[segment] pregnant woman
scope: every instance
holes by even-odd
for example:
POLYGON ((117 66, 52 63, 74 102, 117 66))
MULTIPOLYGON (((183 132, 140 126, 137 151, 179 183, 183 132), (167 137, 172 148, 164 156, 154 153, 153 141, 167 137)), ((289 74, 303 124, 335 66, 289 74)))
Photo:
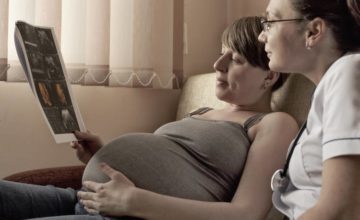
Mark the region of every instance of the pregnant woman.
POLYGON ((216 72, 216 96, 229 104, 223 109, 201 108, 181 120, 163 125, 153 133, 139 133, 123 135, 104 145, 97 136, 90 133, 74 132, 79 141, 72 144, 80 160, 87 164, 83 178, 85 187, 78 192, 72 189, 61 189, 48 186, 44 187, 1 181, 0 186, 0 218, 13 219, 33 218, 58 219, 158 219, 174 220, 179 219, 209 220, 214 219, 240 219, 263 220, 271 207, 271 196, 270 181, 272 173, 282 165, 290 142, 298 130, 296 121, 286 113, 271 112, 270 102, 272 93, 283 84, 283 75, 269 70, 268 65, 269 61, 264 50, 264 44, 258 41, 257 36, 262 32, 261 19, 257 17, 239 19, 226 29, 222 38, 223 49, 219 58, 214 65, 216 72), (100 170, 102 161, 113 167, 105 166, 100 170))

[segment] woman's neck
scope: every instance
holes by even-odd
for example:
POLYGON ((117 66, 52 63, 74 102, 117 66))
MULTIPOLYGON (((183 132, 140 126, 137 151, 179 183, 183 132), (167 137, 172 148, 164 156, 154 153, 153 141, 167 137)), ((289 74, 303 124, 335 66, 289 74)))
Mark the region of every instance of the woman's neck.
POLYGON ((233 104, 229 103, 228 110, 233 111, 240 111, 257 112, 261 112, 265 113, 270 112, 272 111, 271 106, 271 92, 268 93, 270 94, 265 94, 259 101, 253 104, 249 105, 241 105, 233 104))
POLYGON ((325 53, 324 52, 320 52, 316 55, 317 59, 312 61, 314 64, 310 69, 309 67, 309 71, 303 74, 304 75, 312 81, 316 85, 318 85, 325 74, 332 64, 342 56, 344 55, 344 53, 339 51, 340 50, 338 50, 333 49, 329 51, 329 50, 325 53), (325 54, 326 54, 327 55, 322 55, 325 54))

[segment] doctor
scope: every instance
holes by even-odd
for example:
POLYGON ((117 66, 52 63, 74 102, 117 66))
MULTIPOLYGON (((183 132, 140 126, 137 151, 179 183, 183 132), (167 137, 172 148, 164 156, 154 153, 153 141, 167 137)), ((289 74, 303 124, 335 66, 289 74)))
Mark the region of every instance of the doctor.
POLYGON ((312 104, 308 117, 307 124, 304 128, 302 133, 291 148, 288 158, 283 170, 277 172, 273 177, 273 203, 277 208, 291 219, 312 220, 356 220, 360 219, 360 55, 359 0, 270 0, 266 12, 266 18, 262 21, 263 30, 259 37, 260 42, 265 43, 265 49, 270 60, 268 65, 272 71, 301 73, 315 83, 317 87, 313 95, 312 104))

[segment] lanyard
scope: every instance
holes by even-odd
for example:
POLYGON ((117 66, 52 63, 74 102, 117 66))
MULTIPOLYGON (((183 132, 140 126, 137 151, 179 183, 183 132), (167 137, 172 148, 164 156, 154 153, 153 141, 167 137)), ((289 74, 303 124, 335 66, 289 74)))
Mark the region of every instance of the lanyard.
POLYGON ((295 148, 298 143, 299 139, 306 128, 307 121, 305 121, 301 127, 295 139, 290 148, 290 150, 283 168, 281 172, 280 171, 280 175, 282 178, 286 177, 287 173, 291 158, 295 148))
POLYGON ((283 168, 276 171, 273 175, 271 179, 271 187, 273 191, 277 190, 281 192, 284 192, 288 186, 289 184, 289 178, 287 175, 287 173, 292 155, 296 146, 298 143, 299 139, 301 136, 306 127, 306 121, 305 121, 292 144, 285 163, 283 168))

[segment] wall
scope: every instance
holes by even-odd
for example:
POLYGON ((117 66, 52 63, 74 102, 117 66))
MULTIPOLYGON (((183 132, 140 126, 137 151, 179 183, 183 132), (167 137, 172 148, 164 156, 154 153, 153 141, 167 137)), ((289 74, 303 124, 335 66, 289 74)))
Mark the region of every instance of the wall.
MULTIPOLYGON (((27 83, 10 83, 0 82, 0 178, 16 172, 32 169, 56 166, 79 164, 73 151, 68 144, 55 144, 53 139, 43 118, 27 83)), ((100 135, 103 139, 106 142, 121 134, 131 132, 151 132, 162 124, 175 119, 177 104, 180 92, 179 90, 141 89, 117 88, 94 86, 73 86, 73 90, 76 98, 86 126, 89 130, 100 135)))
POLYGON ((263 15, 266 9, 269 0, 260 0, 252 1, 248 0, 244 1, 234 0, 228 0, 228 22, 230 22, 240 17, 244 16, 248 16, 263 15))
POLYGON ((262 15, 265 11, 268 0, 257 0, 255 1, 247 0, 184 0, 184 52, 183 63, 184 77, 186 78, 196 74, 213 71, 213 64, 218 57, 221 50, 221 35, 224 29, 232 22, 236 19, 245 16, 262 15))
POLYGON ((213 72, 213 64, 221 51, 221 34, 227 25, 227 1, 221 0, 184 0, 184 62, 184 76, 187 77, 200 73, 209 72, 213 72))

